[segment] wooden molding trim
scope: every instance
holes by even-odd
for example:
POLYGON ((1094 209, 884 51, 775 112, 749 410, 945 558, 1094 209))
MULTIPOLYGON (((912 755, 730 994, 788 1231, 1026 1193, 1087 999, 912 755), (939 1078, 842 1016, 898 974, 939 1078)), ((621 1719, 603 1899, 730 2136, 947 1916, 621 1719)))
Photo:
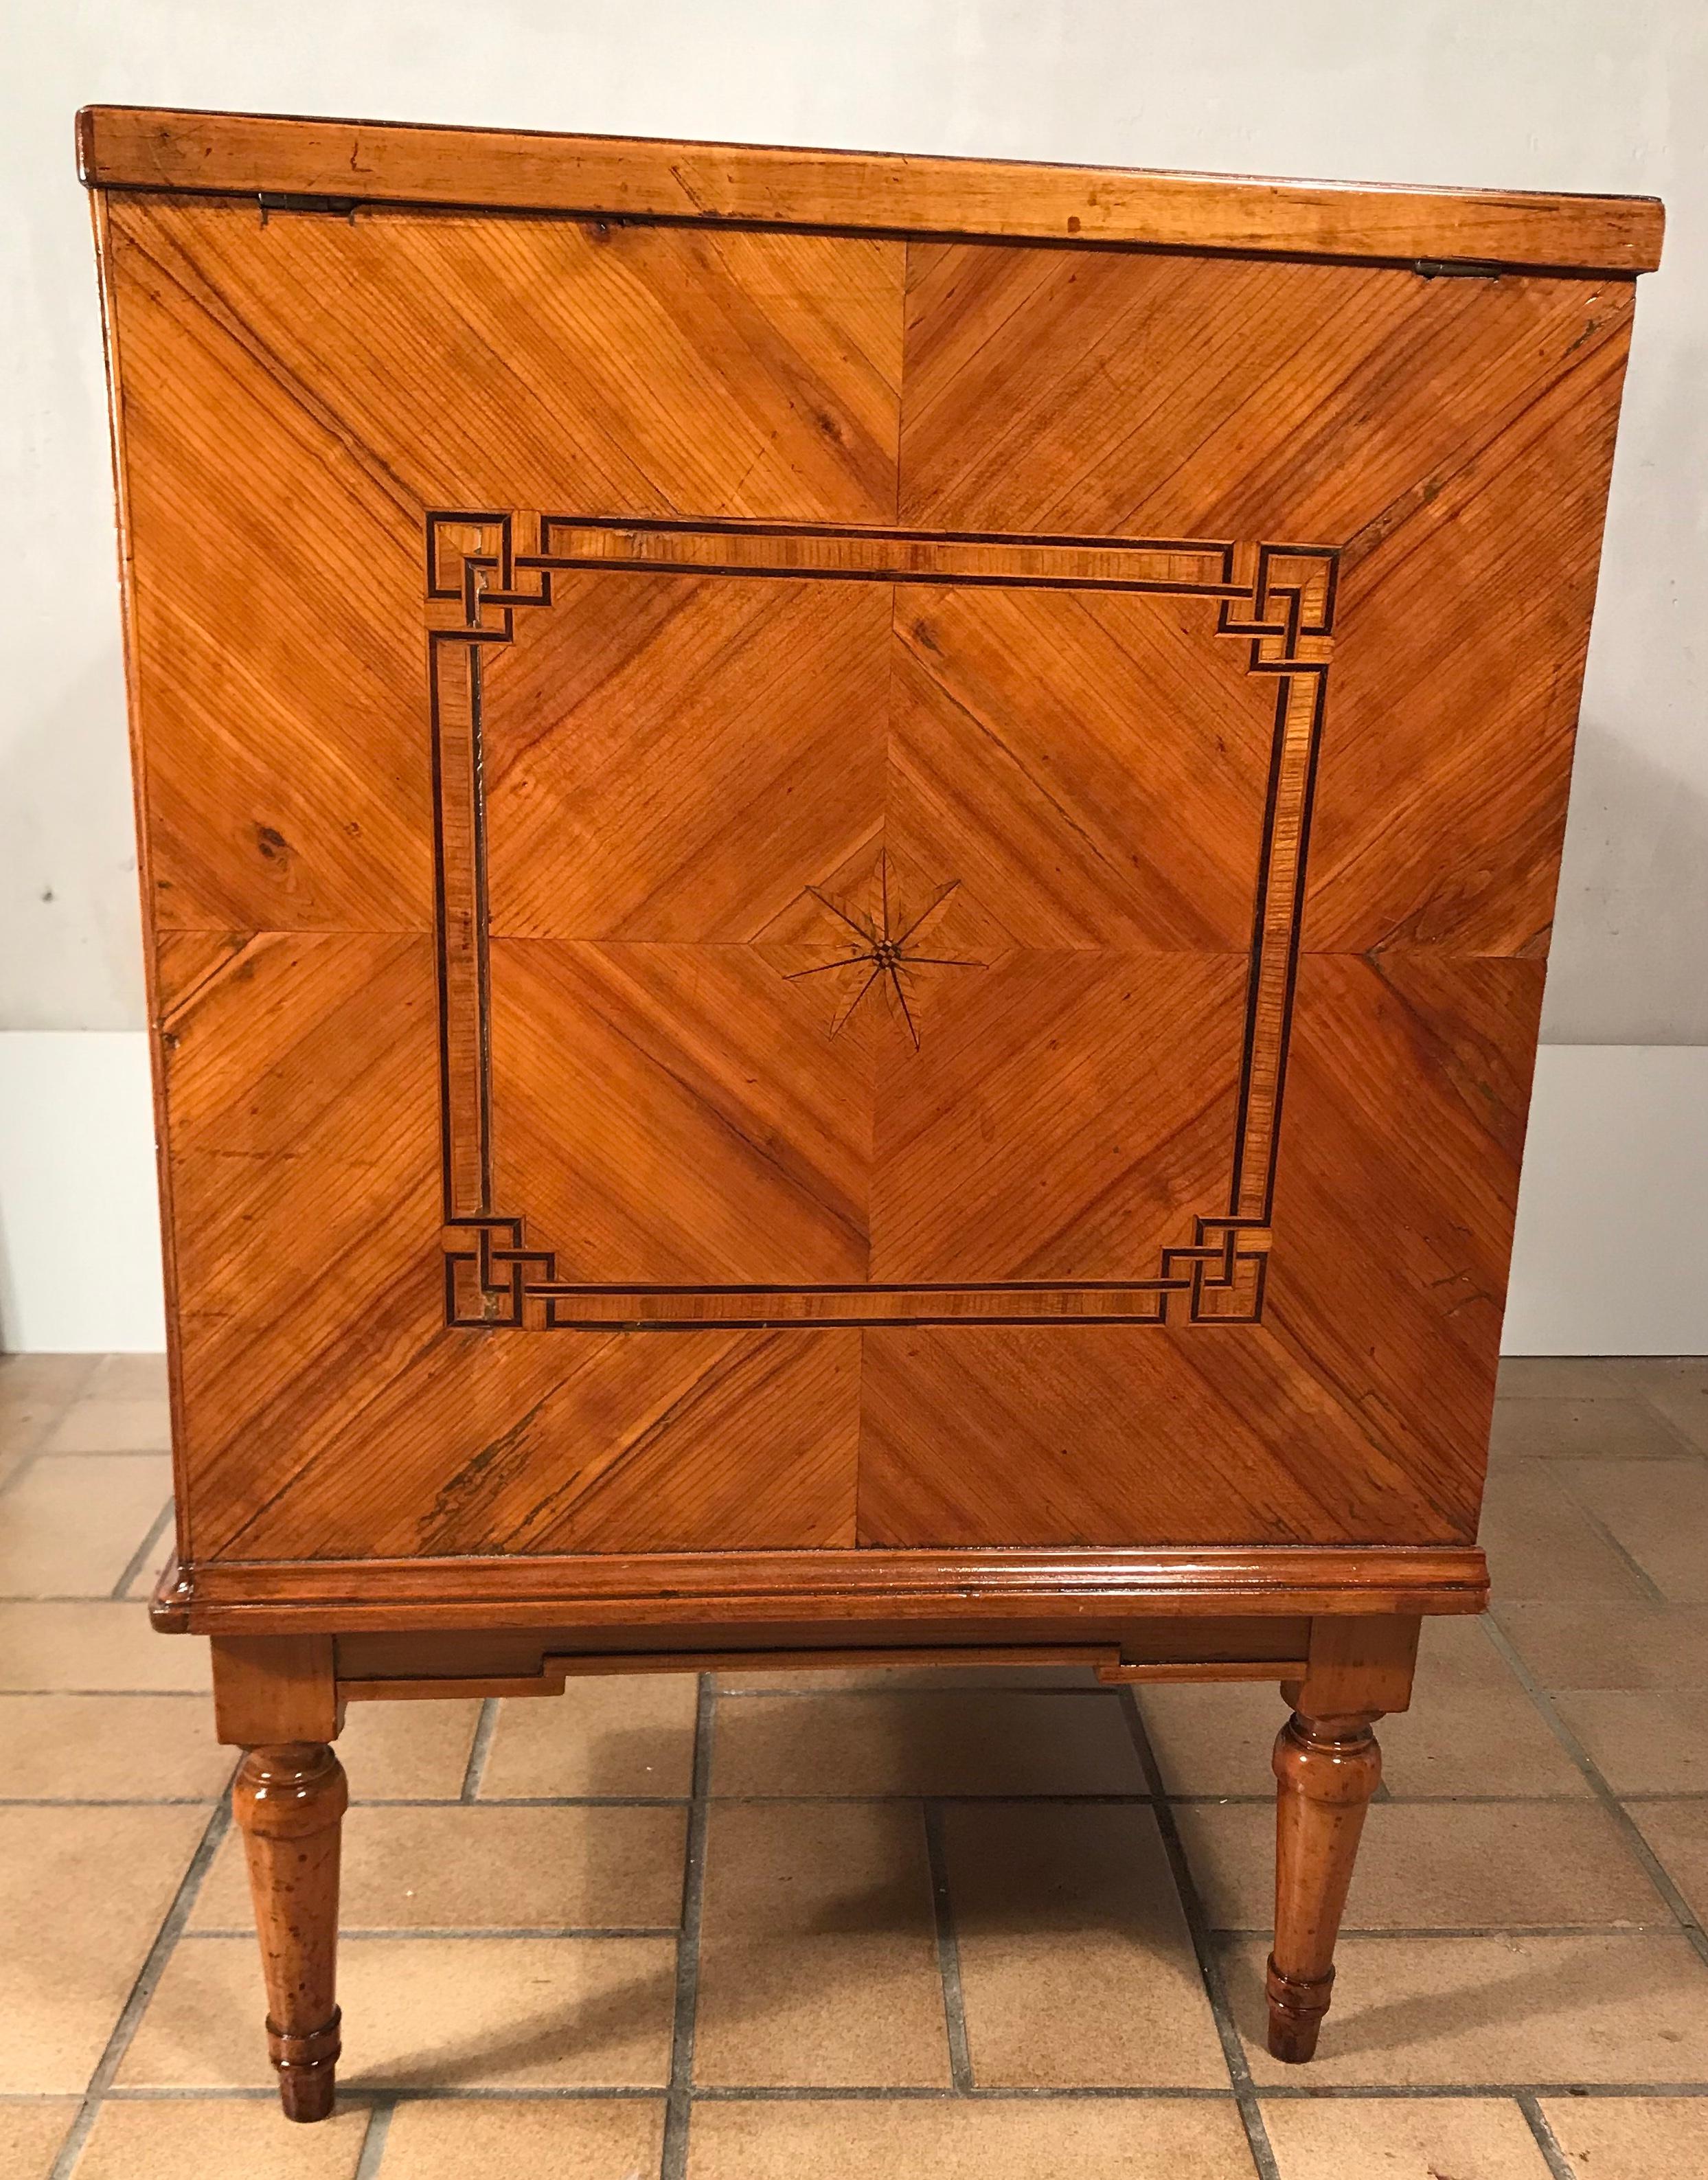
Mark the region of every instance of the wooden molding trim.
POLYGON ((99 106, 77 116, 80 173, 89 186, 318 199, 320 210, 390 203, 819 228, 893 234, 937 234, 1385 261, 1421 261, 1637 274, 1659 263, 1664 212, 1655 198, 1311 182, 900 155, 99 106))
POLYGON ((173 1632, 350 1632, 366 1629, 686 1625, 824 1620, 947 1621, 989 1616, 994 1606, 1047 1619, 1160 1614, 1476 1614, 1487 1602, 1485 1555, 1475 1547, 1253 1547, 933 1552, 887 1550, 212 1563, 165 1571, 152 1607, 156 1626, 173 1632))
POLYGON ((1272 1658, 1142 1661, 1126 1661, 1118 1643, 999 1647, 825 1648, 807 1649, 615 1652, 543 1655, 537 1674, 515 1676, 352 1677, 337 1682, 340 1701, 548 1697, 561 1694, 570 1678, 642 1673, 794 1671, 818 1672, 845 1668, 945 1667, 970 1670, 1055 1665, 1087 1667, 1105 1686, 1210 1681, 1284 1682, 1303 1679, 1309 1660, 1272 1658))

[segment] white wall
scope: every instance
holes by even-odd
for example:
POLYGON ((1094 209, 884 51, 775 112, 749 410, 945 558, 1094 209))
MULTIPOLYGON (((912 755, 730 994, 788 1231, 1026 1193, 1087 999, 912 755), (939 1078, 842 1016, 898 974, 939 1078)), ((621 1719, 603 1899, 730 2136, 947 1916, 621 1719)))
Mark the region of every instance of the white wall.
POLYGON ((1303 14, 1239 0, 1193 9, 1144 0, 1 0, 0 173, 5 339, 0 357, 0 460, 13 564, 0 614, 0 1029, 120 1029, 141 1020, 102 368, 86 208, 72 168, 71 114, 86 102, 163 103, 1331 176, 1658 192, 1670 206, 1667 264, 1642 284, 1543 1034, 1557 1045, 1708 1045, 1708 556, 1702 540, 1708 353, 1708 9, 1698 0, 1321 0, 1303 14))

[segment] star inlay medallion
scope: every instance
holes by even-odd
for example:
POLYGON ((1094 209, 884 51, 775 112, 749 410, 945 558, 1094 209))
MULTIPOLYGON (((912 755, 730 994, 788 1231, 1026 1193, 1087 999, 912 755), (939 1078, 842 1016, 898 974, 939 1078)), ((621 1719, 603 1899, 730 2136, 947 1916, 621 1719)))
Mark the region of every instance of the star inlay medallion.
POLYGON ((877 917, 840 905, 813 884, 805 891, 848 929, 844 951, 833 960, 790 973, 790 982, 867 966, 868 972, 839 1005, 829 1033, 834 1038, 849 1022, 870 991, 889 988, 915 1049, 921 1044, 918 1029, 907 995, 907 982, 918 970, 940 967, 982 968, 989 965, 969 958, 934 955, 916 950, 917 943, 961 884, 957 878, 943 886, 920 913, 904 923, 892 907, 887 854, 880 854, 877 868, 880 895, 877 917))

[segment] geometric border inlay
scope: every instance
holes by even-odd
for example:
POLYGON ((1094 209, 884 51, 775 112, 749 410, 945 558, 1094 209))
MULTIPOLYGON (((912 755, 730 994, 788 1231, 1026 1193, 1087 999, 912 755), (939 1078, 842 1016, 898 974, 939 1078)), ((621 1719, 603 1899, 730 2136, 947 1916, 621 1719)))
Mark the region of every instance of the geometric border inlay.
POLYGON ((916 531, 815 525, 437 510, 426 523, 447 1323, 472 1329, 680 1330, 720 1326, 766 1329, 878 1324, 1254 1323, 1261 1317, 1272 1229, 1275 1163, 1299 949, 1310 818, 1325 711, 1338 555, 1325 546, 916 531), (554 574, 586 569, 955 586, 1109 590, 1219 600, 1216 633, 1243 642, 1248 671, 1275 680, 1274 734, 1256 888, 1232 1167, 1226 1210, 1194 1216, 1189 1238, 1162 1250, 1154 1275, 1127 1281, 708 1286, 592 1285, 560 1280, 553 1250, 529 1242, 523 1216, 493 1204, 486 841, 482 757, 482 651, 514 641, 518 610, 552 605, 554 574))

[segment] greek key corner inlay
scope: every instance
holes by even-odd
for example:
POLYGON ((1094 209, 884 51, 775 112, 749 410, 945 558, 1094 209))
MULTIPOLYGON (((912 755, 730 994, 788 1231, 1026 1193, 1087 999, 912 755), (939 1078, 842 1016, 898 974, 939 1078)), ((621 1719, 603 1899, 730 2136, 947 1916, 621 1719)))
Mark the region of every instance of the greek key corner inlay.
MULTIPOLYGON (((586 1329, 980 1324, 1250 1324, 1261 1318, 1272 1238, 1275 1164, 1300 939, 1306 858, 1333 630, 1337 553, 1322 546, 1192 541, 1087 540, 715 520, 666 520, 444 510, 428 515, 425 538, 438 917, 445 1308, 449 1324, 473 1329, 586 1329), (487 862, 481 745, 482 654, 515 641, 519 612, 554 605, 554 576, 587 570, 984 587, 1083 589, 1215 600, 1215 633, 1243 644, 1247 672, 1272 678, 1275 696, 1271 766, 1255 893, 1242 1056, 1226 1208, 1192 1216, 1187 1236, 1161 1251, 1154 1272, 1129 1280, 799 1286, 597 1285, 560 1277, 556 1252, 530 1241, 523 1216, 493 1203, 487 862)), ((831 926, 822 961, 788 974, 831 987, 825 1033, 837 1035, 873 993, 885 997, 916 1052, 922 1038, 908 985, 920 970, 951 977, 986 965, 929 943, 934 921, 959 883, 945 884, 909 922, 891 900, 888 853, 879 853, 875 901, 859 903, 807 886, 831 926)))

